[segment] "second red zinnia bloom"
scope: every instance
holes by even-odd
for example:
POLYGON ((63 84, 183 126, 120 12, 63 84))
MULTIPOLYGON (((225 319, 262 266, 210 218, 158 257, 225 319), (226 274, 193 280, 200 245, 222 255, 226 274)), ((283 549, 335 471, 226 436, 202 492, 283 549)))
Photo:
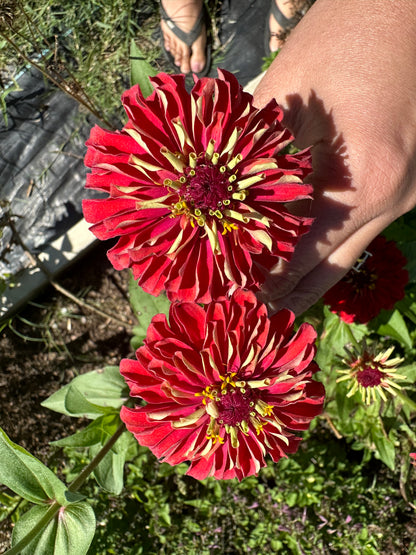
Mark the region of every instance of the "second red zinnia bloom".
POLYGON ((312 419, 321 412, 324 399, 324 387, 311 378, 318 368, 314 361, 316 333, 310 324, 303 323, 296 333, 293 328, 294 314, 284 309, 269 319, 265 305, 256 300, 254 293, 238 290, 228 299, 221 299, 205 307, 189 302, 171 304, 168 323, 166 316, 161 314, 154 317, 148 331, 144 346, 137 350, 137 360, 122 359, 120 369, 130 388, 132 396, 143 399, 144 406, 122 408, 121 417, 141 445, 148 446, 158 458, 173 465, 190 460, 189 475, 201 479, 211 476, 221 479, 242 478, 256 473, 266 465, 265 457, 267 453, 276 461, 297 450, 300 439, 295 432, 307 429, 312 419))
POLYGON ((136 85, 121 97, 129 119, 122 131, 108 132, 96 126, 91 130, 85 164, 93 170, 87 179, 87 187, 103 191, 109 195, 104 199, 83 201, 84 218, 92 225, 91 230, 100 239, 119 237, 118 243, 107 254, 116 269, 131 267, 135 278, 146 292, 157 295, 165 288, 170 300, 188 300, 207 303, 239 287, 257 291, 264 281, 266 272, 281 259, 289 259, 300 236, 308 230, 312 220, 291 215, 286 203, 310 197, 312 187, 302 182, 311 170, 310 150, 292 154, 282 152, 294 137, 282 125, 283 112, 274 100, 261 110, 253 107, 251 95, 243 91, 236 78, 228 72, 219 70, 219 78, 197 79, 191 93, 186 92, 184 76, 160 74, 151 79, 155 91, 145 99, 136 85))
POLYGON ((371 243, 351 270, 323 296, 324 303, 328 305, 333 313, 338 313, 341 319, 348 323, 366 323, 378 315, 382 309, 392 309, 397 301, 403 298, 405 294, 405 287, 410 277, 405 267, 407 261, 396 245, 394 241, 388 241, 384 236, 378 236, 371 243))

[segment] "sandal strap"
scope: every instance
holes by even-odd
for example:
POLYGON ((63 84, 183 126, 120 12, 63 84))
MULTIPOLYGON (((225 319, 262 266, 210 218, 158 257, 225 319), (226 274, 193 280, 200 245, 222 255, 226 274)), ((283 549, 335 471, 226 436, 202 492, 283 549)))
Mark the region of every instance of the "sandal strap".
POLYGON ((297 21, 297 17, 288 18, 283 14, 276 3, 276 0, 272 0, 271 7, 270 11, 273 16, 279 25, 284 29, 291 29, 296 25, 297 21))
POLYGON ((168 15, 165 10, 161 1, 160 6, 161 17, 163 21, 165 21, 170 30, 183 42, 189 47, 193 46, 192 45, 201 34, 203 25, 205 21, 205 8, 203 7, 192 29, 188 33, 179 28, 175 23, 168 15))

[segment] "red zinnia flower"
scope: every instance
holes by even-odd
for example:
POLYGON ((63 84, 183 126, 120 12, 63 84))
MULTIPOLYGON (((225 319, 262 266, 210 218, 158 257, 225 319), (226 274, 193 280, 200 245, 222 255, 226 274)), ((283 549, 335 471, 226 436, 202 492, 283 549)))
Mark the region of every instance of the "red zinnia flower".
POLYGON ((347 323, 357 322, 366 323, 379 314, 382 309, 392 309, 397 301, 403 298, 405 294, 405 286, 409 279, 407 270, 403 268, 408 263, 406 259, 393 241, 388 241, 382 236, 377 236, 364 252, 353 268, 335 285, 323 296, 324 303, 329 305, 332 312, 337 313, 347 323))
POLYGON ((237 290, 229 300, 223 298, 204 307, 192 302, 175 303, 170 306, 169 325, 165 315, 159 314, 152 319, 144 345, 136 352, 137 360, 122 359, 120 369, 130 388, 132 396, 142 398, 146 404, 133 409, 122 406, 121 417, 141 445, 148 446, 157 457, 173 465, 189 460, 191 464, 187 474, 199 479, 211 476, 221 479, 241 478, 257 473, 264 465, 267 451, 274 461, 296 451, 300 438, 290 432, 307 429, 312 419, 321 412, 324 398, 324 389, 321 383, 313 381, 310 376, 319 368, 312 360, 315 353, 315 332, 310 324, 302 324, 297 332, 293 332, 294 314, 284 309, 269 319, 266 308, 251 292, 237 290))
POLYGON ((243 91, 233 74, 219 70, 219 78, 198 79, 190 94, 186 91, 184 76, 160 74, 151 79, 154 91, 146 100, 137 85, 121 97, 129 119, 122 131, 108 132, 96 126, 91 130, 85 162, 93 171, 87 178, 87 187, 105 191, 109 196, 105 199, 83 201, 84 218, 93 225, 91 229, 100 240, 120 236, 119 242, 107 253, 115 269, 131 267, 135 278, 144 290, 156 296, 165 288, 170 300, 189 300, 207 303, 238 287, 257 291, 265 278, 265 274, 280 258, 289 259, 300 236, 308 230, 312 220, 291 215, 285 203, 310 197, 312 187, 301 182, 311 170, 310 150, 288 155, 281 152, 294 138, 281 124, 283 112, 273 99, 263 110, 252 106, 252 96, 243 91))

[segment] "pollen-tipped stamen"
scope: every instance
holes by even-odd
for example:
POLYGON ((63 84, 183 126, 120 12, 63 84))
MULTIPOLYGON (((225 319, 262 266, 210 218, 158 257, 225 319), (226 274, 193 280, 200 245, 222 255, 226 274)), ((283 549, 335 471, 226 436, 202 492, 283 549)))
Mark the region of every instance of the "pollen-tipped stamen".
POLYGON ((243 158, 241 154, 238 154, 227 163, 227 166, 229 170, 232 170, 238 163, 242 161, 243 158))
POLYGON ((161 147, 160 152, 170 163, 175 170, 179 172, 183 172, 186 166, 185 165, 182 159, 175 154, 169 151, 166 147, 161 147))

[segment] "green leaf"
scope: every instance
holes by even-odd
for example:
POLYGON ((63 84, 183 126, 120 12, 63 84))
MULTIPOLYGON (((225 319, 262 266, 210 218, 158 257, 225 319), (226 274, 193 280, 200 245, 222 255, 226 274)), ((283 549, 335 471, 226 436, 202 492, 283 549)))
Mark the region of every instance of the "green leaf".
POLYGON ((87 552, 95 533, 95 516, 93 510, 89 504, 85 502, 81 502, 72 504, 65 508, 60 515, 56 544, 56 553, 60 555, 62 554, 71 555, 83 555, 87 552))
POLYGON ((170 506, 168 503, 164 503, 159 506, 157 512, 158 516, 168 527, 172 525, 170 514, 170 506))
MULTIPOLYGON (((95 518, 93 510, 87 502, 73 503, 67 507, 62 507, 57 514, 35 538, 29 545, 20 551, 21 555, 82 555, 86 554, 91 543, 95 532, 95 518)), ((12 547, 16 546, 45 515, 49 508, 48 506, 35 506, 22 516, 15 525, 12 536, 12 547)))
POLYGON ((352 410, 356 407, 356 400, 354 400, 354 396, 349 398, 347 396, 347 389, 344 383, 337 383, 335 393, 335 398, 337 409, 337 416, 343 421, 348 422, 350 419, 352 410))
POLYGON ((86 496, 78 492, 73 492, 69 490, 65 490, 65 497, 69 505, 70 504, 76 503, 83 500, 87 497, 86 496))
POLYGON ((414 412, 416 412, 416 404, 413 400, 408 397, 404 391, 404 390, 401 389, 396 392, 396 397, 401 400, 399 401, 405 405, 410 411, 414 412))
POLYGON ((376 428, 371 428, 371 436, 373 441, 375 445, 379 456, 386 466, 392 470, 394 470, 395 466, 395 448, 393 442, 384 435, 382 431, 376 428))
POLYGON ((414 285, 411 289, 407 288, 406 295, 405 297, 396 303, 395 308, 400 311, 401 314, 407 318, 414 324, 416 324, 416 298, 414 285))
POLYGON ((147 329, 153 317, 154 316, 159 313, 168 314, 170 304, 165 294, 162 294, 157 297, 148 294, 139 286, 135 279, 131 276, 129 283, 129 293, 130 303, 139 322, 139 324, 133 328, 134 339, 139 343, 146 337, 147 329))
POLYGON ((416 241, 412 241, 414 242, 403 243, 399 245, 401 250, 403 254, 407 259, 407 263, 406 267, 409 273, 409 282, 416 282, 416 241))
MULTIPOLYGON (((135 335, 131 337, 130 342, 130 346, 133 351, 137 351, 137 349, 143 345, 143 339, 144 339, 141 335, 135 336, 135 335)), ((133 334, 134 332, 134 327, 133 329, 133 334)))
POLYGON ((154 91, 149 80, 149 76, 154 76, 158 73, 153 66, 148 63, 145 58, 144 55, 133 39, 132 38, 130 45, 130 76, 131 86, 138 84, 144 97, 148 96, 154 91))
MULTIPOLYGON (((405 243, 412 242, 416 241, 416 211, 413 210, 400 217, 391 224, 383 231, 383 235, 389 240, 393 240, 399 243, 405 243)), ((402 249, 404 245, 400 244, 400 249, 402 249)))
POLYGON ((386 335, 392 338, 397 340, 405 347, 412 350, 412 341, 409 334, 407 326, 400 312, 396 308, 386 323, 379 326, 377 330, 377 333, 382 336, 386 335))
MULTIPOLYGON (((121 493, 124 483, 123 477, 124 471, 124 466, 129 445, 132 439, 132 435, 126 431, 121 435, 113 449, 112 448, 94 470, 94 475, 99 485, 106 490, 117 495, 121 493)), ((93 458, 101 449, 103 445, 95 445, 90 448, 90 454, 93 458)))
POLYGON ((91 403, 79 389, 74 385, 70 385, 67 391, 67 394, 65 398, 65 404, 66 414, 75 416, 91 418, 93 419, 101 415, 106 414, 112 411, 112 407, 105 407, 91 403))
POLYGON ((40 404, 45 407, 57 412, 77 417, 84 416, 93 420, 104 413, 115 412, 110 409, 118 409, 124 404, 128 397, 128 388, 122 376, 120 375, 118 367, 107 367, 102 370, 96 370, 76 377, 69 383, 53 394, 47 399, 40 404))
POLYGON ((49 469, 40 461, 20 446, 12 442, 0 427, 0 482, 22 497, 36 504, 40 504, 51 499, 55 499, 61 504, 66 504, 65 492, 66 486, 62 481, 57 478, 53 472, 49 469))
POLYGON ((416 363, 411 363, 413 364, 405 365, 406 366, 401 365, 398 370, 398 373, 406 377, 405 382, 406 382, 412 385, 416 383, 416 363))
POLYGON ((298 498, 298 494, 295 492, 290 492, 286 495, 285 500, 285 501, 289 507, 292 507, 296 505, 298 498))
POLYGON ((73 447, 88 447, 97 444, 104 445, 108 440, 116 431, 120 423, 120 420, 117 414, 107 414, 99 417, 94 420, 84 429, 72 435, 50 443, 60 447, 68 446, 73 447))
POLYGON ((366 326, 353 324, 348 324, 341 319, 338 315, 333 313, 325 305, 324 312, 325 318, 323 324, 324 332, 319 341, 316 359, 317 364, 323 369, 330 369, 335 364, 339 367, 340 361, 336 358, 345 356, 345 346, 354 342, 358 343, 366 335, 367 331, 366 326))
MULTIPOLYGON (((55 517, 43 528, 27 546, 20 551, 20 555, 55 555, 54 547, 57 530, 57 520, 55 517)), ((13 528, 11 546, 14 547, 33 529, 46 514, 49 510, 49 506, 42 505, 33 507, 27 512, 22 515, 13 528)))

